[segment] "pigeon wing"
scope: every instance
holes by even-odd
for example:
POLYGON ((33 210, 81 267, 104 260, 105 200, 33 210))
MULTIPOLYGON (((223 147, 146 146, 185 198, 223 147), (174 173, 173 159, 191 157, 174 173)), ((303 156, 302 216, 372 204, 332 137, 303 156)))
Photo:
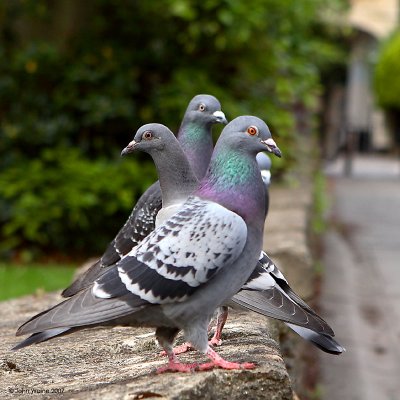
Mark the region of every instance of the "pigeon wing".
POLYGON ((126 290, 152 304, 161 304, 183 301, 203 284, 213 277, 222 267, 227 267, 236 260, 241 253, 247 240, 247 228, 243 218, 216 203, 202 200, 196 197, 191 197, 180 210, 154 231, 140 244, 118 263, 118 273, 120 280, 115 279, 111 283, 106 274, 96 282, 95 294, 101 297, 110 298, 124 294, 126 290))
POLYGON ((286 293, 286 288, 281 288, 281 283, 285 282, 286 286, 290 288, 286 280, 283 275, 269 257, 263 252, 256 267, 240 292, 233 298, 234 302, 251 309, 261 314, 310 329, 316 332, 334 336, 334 334, 329 325, 319 316, 297 295, 292 291, 295 294, 294 299, 286 293), (300 299, 300 305, 295 299, 300 299))
POLYGON ((147 189, 145 193, 141 196, 126 222, 112 242, 108 246, 103 256, 86 271, 81 275, 67 288, 62 293, 62 297, 70 297, 82 290, 88 287, 105 272, 107 268, 117 263, 121 258, 127 254, 151 232, 154 231, 156 216, 162 205, 161 189, 158 181, 147 189))
POLYGON ((210 279, 223 267, 227 267, 241 254, 247 239, 247 228, 243 218, 216 203, 192 198, 184 204, 181 210, 154 231, 115 266, 110 268, 89 287, 54 307, 37 315, 20 327, 17 333, 19 335, 63 328, 71 328, 102 323, 126 316, 135 312, 150 304, 162 304, 183 301, 191 294, 210 279))

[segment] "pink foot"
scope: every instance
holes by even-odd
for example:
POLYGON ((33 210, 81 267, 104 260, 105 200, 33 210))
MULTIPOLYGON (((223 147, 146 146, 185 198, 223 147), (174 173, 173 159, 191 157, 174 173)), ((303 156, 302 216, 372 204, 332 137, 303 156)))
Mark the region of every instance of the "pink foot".
MULTIPOLYGON (((186 342, 186 343, 183 344, 179 346, 173 348, 173 353, 176 355, 186 353, 186 352, 194 350, 194 349, 191 344, 186 342)), ((165 356, 168 354, 164 351, 163 350, 160 354, 160 355, 165 356)))
POLYGON ((216 333, 208 343, 213 346, 221 346, 222 344, 222 339, 220 339, 217 335, 216 333))
POLYGON ((166 365, 157 369, 155 373, 160 374, 167 372, 185 372, 183 373, 192 372, 196 370, 197 370, 198 364, 184 364, 177 361, 171 361, 166 365))
POLYGON ((237 369, 253 369, 257 366, 252 363, 240 363, 230 362, 224 359, 210 347, 209 347, 207 351, 207 355, 211 358, 211 362, 198 365, 197 369, 202 371, 211 369, 217 367, 224 369, 232 370, 237 369))

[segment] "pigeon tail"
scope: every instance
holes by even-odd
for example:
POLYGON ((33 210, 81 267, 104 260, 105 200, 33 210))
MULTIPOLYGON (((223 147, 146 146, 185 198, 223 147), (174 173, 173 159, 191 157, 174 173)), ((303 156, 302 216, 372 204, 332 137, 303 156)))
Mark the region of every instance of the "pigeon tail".
POLYGON ((343 347, 329 335, 320 334, 309 329, 292 324, 288 323, 285 324, 304 339, 308 341, 323 351, 331 354, 338 355, 347 350, 343 347))
POLYGON ((49 339, 63 334, 67 332, 71 329, 69 328, 53 328, 55 329, 50 329, 43 332, 36 333, 32 335, 16 345, 11 350, 15 351, 31 345, 33 344, 37 344, 45 341, 49 339))

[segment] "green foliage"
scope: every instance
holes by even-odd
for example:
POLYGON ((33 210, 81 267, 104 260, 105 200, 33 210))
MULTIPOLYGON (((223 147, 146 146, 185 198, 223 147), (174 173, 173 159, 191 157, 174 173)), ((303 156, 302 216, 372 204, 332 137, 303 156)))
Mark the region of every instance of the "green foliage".
POLYGON ((75 270, 72 266, 48 265, 26 265, 24 266, 8 264, 0 264, 0 301, 29 294, 36 293, 43 291, 53 291, 67 286, 71 281, 75 270))
POLYGON ((151 165, 146 164, 140 167, 136 160, 132 159, 112 163, 104 159, 89 160, 82 157, 76 149, 60 147, 58 148, 46 148, 34 159, 21 159, 15 164, 0 174, 0 204, 3 241, 0 246, 0 250, 5 251, 9 249, 22 246, 35 248, 83 251, 88 248, 100 252, 112 234, 116 233, 132 207, 133 201, 155 178, 151 165))
POLYGON ((400 75, 400 32, 396 32, 382 46, 375 69, 374 84, 376 96, 380 105, 386 108, 393 109, 400 109, 400 81, 398 78, 400 75))
MULTIPOLYGON (((322 88, 319 76, 328 64, 339 59, 340 53, 331 39, 332 28, 321 22, 320 14, 328 8, 324 0, 255 0, 250 3, 243 0, 161 0, 157 1, 103 0, 25 0, 0 3, 0 205, 1 239, 3 250, 21 249, 28 245, 37 248, 101 250, 122 223, 137 196, 155 174, 149 174, 145 163, 129 162, 129 168, 117 161, 118 153, 132 137, 132 132, 144 123, 159 121, 176 130, 187 103, 197 93, 210 93, 218 97, 228 118, 243 114, 254 114, 266 119, 285 157, 273 163, 275 177, 290 167, 294 160, 293 137, 310 129, 322 88)), ((340 6, 343 0, 332 0, 329 7, 340 6)))

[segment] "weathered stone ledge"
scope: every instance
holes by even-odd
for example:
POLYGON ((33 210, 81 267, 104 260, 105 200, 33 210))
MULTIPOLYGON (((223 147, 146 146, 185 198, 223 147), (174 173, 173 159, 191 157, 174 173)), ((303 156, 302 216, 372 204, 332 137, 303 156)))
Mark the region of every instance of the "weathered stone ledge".
MULTIPOLYGON (((227 371, 219 370, 190 374, 173 374, 155 375, 154 370, 166 361, 160 354, 151 329, 136 329, 124 327, 88 329, 16 352, 8 351, 18 340, 14 335, 16 328, 34 314, 57 302, 60 298, 58 294, 45 294, 41 296, 31 296, 0 303, 0 399, 28 398, 57 399, 202 399, 293 399, 293 394, 289 376, 284 362, 279 358, 280 352, 278 340, 283 324, 272 321, 251 312, 232 310, 224 331, 224 342, 220 350, 221 354, 229 360, 257 362, 258 368, 250 371, 227 371)), ((302 188, 272 188, 270 213, 265 234, 265 249, 285 273, 295 290, 307 298, 311 293, 308 280, 311 259, 306 240, 306 227, 307 213, 311 200, 310 189, 302 188)), ((199 354, 191 352, 181 357, 185 362, 199 361, 199 354)))

